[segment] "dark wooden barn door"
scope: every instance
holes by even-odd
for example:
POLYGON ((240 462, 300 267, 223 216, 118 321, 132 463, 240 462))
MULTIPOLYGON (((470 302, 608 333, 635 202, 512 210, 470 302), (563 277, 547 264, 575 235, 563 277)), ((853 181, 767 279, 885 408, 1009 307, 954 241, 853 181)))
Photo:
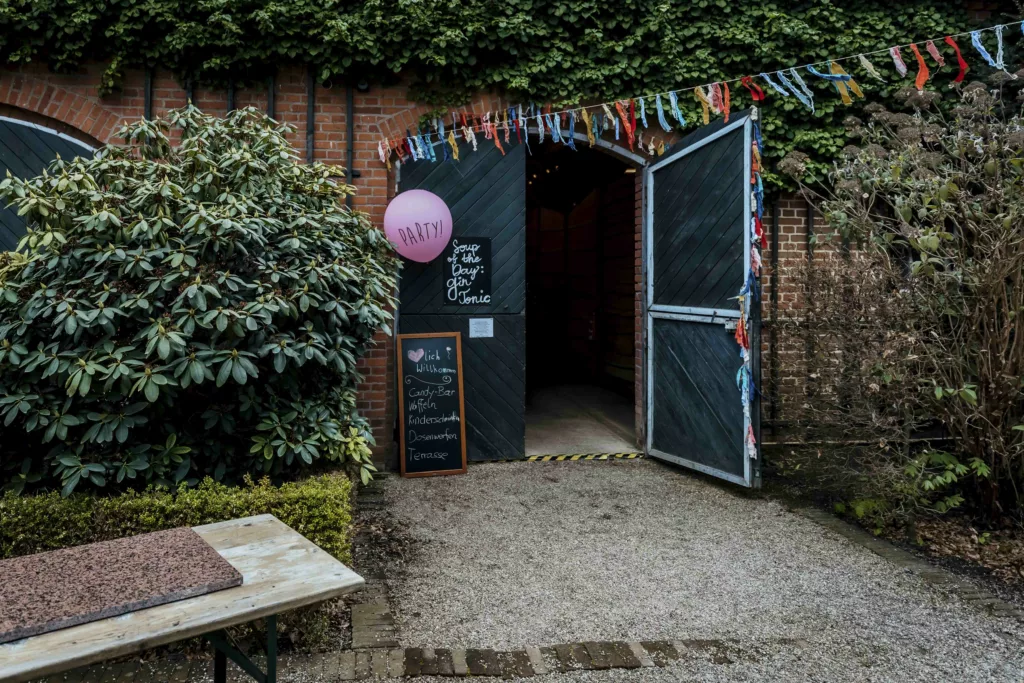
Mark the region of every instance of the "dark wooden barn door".
POLYGON ((467 459, 476 461, 521 458, 525 452, 525 362, 526 358, 525 321, 525 146, 506 145, 505 154, 481 138, 479 151, 473 152, 468 145, 460 146, 460 162, 441 162, 441 147, 435 147, 438 162, 418 161, 401 165, 398 190, 424 189, 440 196, 450 208, 453 220, 453 237, 490 238, 491 303, 484 305, 447 305, 444 297, 443 256, 427 264, 405 261, 400 280, 399 330, 403 333, 458 331, 462 333, 467 441, 467 459), (470 336, 471 319, 492 319, 493 337, 470 336))
POLYGON ((729 123, 708 126, 693 134, 646 171, 647 213, 646 229, 648 357, 648 414, 647 447, 649 454, 749 487, 755 482, 745 443, 748 425, 735 377, 743 362, 734 336, 740 313, 735 298, 747 280, 750 264, 750 177, 751 121, 747 116, 729 123))
MULTIPOLYGON (((69 161, 77 156, 91 156, 93 150, 85 144, 67 136, 37 125, 0 116, 0 179, 6 177, 7 170, 16 177, 27 178, 38 176, 58 155, 69 161)), ((0 250, 13 250, 26 232, 25 220, 18 216, 16 207, 0 207, 0 250)))

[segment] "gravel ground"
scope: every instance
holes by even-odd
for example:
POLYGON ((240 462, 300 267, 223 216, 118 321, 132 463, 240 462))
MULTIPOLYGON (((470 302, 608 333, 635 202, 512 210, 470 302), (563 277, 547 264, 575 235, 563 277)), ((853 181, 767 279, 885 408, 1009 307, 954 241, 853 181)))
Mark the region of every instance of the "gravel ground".
POLYGON ((1024 681, 1024 627, 1010 620, 993 618, 931 587, 880 558, 765 499, 750 497, 653 461, 584 463, 504 463, 474 466, 466 476, 388 480, 384 491, 396 522, 411 539, 413 550, 389 581, 405 646, 512 648, 589 640, 730 639, 748 654, 727 665, 689 659, 665 670, 578 672, 557 677, 563 681, 794 680, 893 680, 1024 681))

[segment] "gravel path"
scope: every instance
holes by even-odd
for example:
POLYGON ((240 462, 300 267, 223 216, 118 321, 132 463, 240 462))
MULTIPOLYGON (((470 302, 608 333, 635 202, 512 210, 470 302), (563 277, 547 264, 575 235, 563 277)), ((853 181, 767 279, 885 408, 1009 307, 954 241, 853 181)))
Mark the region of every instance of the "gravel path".
POLYGON ((1018 681, 1024 678, 1024 628, 1013 620, 993 618, 926 585, 916 577, 769 501, 744 495, 652 461, 581 463, 506 463, 474 466, 463 476, 388 480, 384 494, 397 521, 412 538, 414 551, 391 583, 404 646, 512 648, 589 640, 731 639, 750 653, 729 665, 690 660, 661 670, 583 672, 557 677, 564 681, 791 680, 897 680, 1018 681))

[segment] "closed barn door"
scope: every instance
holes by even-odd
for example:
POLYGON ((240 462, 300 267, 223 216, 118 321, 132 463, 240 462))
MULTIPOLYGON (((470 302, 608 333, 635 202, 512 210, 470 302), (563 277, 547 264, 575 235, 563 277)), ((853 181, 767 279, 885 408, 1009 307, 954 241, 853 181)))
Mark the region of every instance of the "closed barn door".
MULTIPOLYGON (((5 178, 8 171, 15 177, 28 178, 40 175, 44 169, 59 156, 67 160, 80 156, 92 156, 92 148, 77 140, 40 126, 0 116, 0 178, 5 178)), ((3 206, 0 210, 0 250, 13 250, 27 230, 24 219, 18 216, 16 208, 3 206)))
POLYGON ((474 461, 497 460, 522 457, 525 450, 525 208, 525 147, 519 144, 506 147, 504 154, 495 147, 483 144, 476 153, 467 145, 460 145, 460 162, 443 162, 440 147, 435 147, 438 162, 422 161, 402 163, 398 190, 424 189, 440 196, 450 208, 453 219, 453 241, 461 237, 490 239, 491 302, 487 304, 446 304, 443 256, 425 265, 405 260, 400 281, 399 331, 403 333, 458 331, 462 333, 468 459, 474 461), (468 331, 471 318, 493 318, 493 337, 471 338, 468 331))

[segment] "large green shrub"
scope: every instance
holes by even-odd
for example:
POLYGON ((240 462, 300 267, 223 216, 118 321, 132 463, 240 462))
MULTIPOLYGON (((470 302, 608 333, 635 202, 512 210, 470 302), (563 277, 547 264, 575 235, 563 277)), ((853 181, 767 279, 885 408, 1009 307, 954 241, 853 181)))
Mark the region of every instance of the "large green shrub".
POLYGON ((0 559, 184 526, 194 526, 261 514, 272 514, 341 561, 351 562, 352 484, 348 477, 340 475, 322 475, 275 487, 266 478, 255 484, 250 480, 241 486, 231 487, 206 479, 194 488, 182 487, 172 492, 160 490, 130 491, 114 496, 101 496, 79 493, 64 498, 55 492, 19 496, 9 492, 0 497, 0 559))
POLYGON ((388 329, 397 262, 387 239, 362 214, 346 209, 342 200, 354 190, 338 181, 341 168, 299 164, 280 127, 251 108, 217 120, 189 108, 170 113, 169 121, 137 122, 122 131, 130 146, 104 148, 93 159, 58 160, 38 179, 4 179, 0 192, 28 221, 29 231, 21 247, 34 258, 0 285, 0 464, 9 488, 60 482, 65 495, 85 483, 98 487, 150 483, 168 487, 210 476, 219 481, 237 481, 246 473, 290 474, 319 460, 343 460, 370 469, 367 424, 355 413, 356 363, 376 332, 388 329), (180 128, 180 143, 172 147, 167 135, 171 124, 180 128))

